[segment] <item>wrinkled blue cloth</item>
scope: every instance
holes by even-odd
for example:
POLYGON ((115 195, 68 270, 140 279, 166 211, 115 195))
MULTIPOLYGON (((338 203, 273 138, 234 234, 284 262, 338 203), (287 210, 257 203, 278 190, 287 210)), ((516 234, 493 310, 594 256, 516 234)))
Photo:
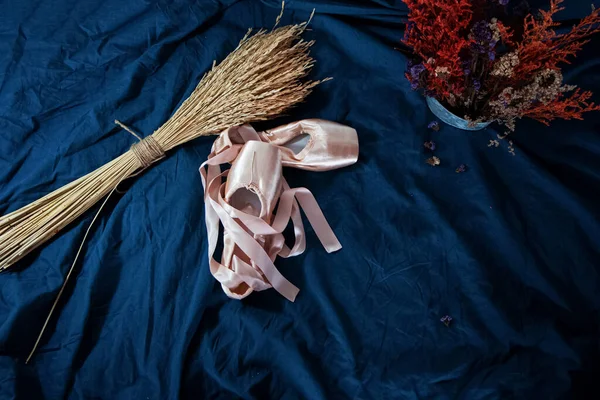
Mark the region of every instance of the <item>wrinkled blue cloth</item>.
MULTIPOLYGON (((510 399, 597 397, 600 368, 600 113, 587 115, 585 121, 555 121, 550 128, 532 121, 519 121, 514 140, 516 155, 486 145, 501 129, 494 125, 481 132, 464 132, 443 125, 438 133, 426 128, 432 117, 422 96, 403 78, 406 56, 397 49, 408 11, 399 0, 288 1, 282 24, 302 22, 317 8, 306 39, 316 39, 314 78, 334 77, 286 117, 258 125, 263 128, 302 118, 325 118, 357 128, 361 146, 359 163, 349 168, 325 173, 285 170, 290 185, 310 188, 345 248, 328 256, 309 227, 307 253, 297 258, 277 260, 281 272, 302 290, 293 304, 272 290, 253 294, 243 302, 228 299, 209 272, 200 177, 197 168, 208 154, 212 138, 201 138, 170 153, 169 157, 126 185, 127 192, 110 199, 84 248, 74 279, 31 364, 24 363, 94 213, 90 212, 0 278, 0 399, 347 399, 510 399), (434 140, 441 166, 429 167, 423 141, 434 140), (454 319, 448 328, 439 320, 447 314, 454 319), (468 166, 466 173, 454 173, 460 163, 468 166)), ((12 211, 106 163, 127 150, 136 139, 112 124, 116 118, 146 135, 165 122, 215 60, 223 60, 249 28, 271 27, 280 9, 279 1, 87 0, 3 0, 0 11, 0 215, 12 211)), ((566 81, 596 91, 595 100, 600 100, 598 36, 565 71, 566 81)), ((567 25, 589 12, 589 1, 568 1, 561 16, 567 25)))

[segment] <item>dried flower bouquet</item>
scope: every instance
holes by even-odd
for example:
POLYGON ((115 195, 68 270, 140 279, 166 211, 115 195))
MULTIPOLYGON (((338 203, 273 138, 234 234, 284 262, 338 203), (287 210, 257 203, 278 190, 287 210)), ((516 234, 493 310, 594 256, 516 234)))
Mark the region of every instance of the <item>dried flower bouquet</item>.
POLYGON ((561 8, 562 0, 550 0, 550 9, 533 16, 524 2, 512 7, 507 0, 403 0, 409 6, 409 20, 403 41, 410 49, 412 54, 407 67, 406 76, 414 90, 424 89, 426 95, 438 100, 454 113, 473 123, 495 121, 506 126, 510 132, 515 129, 515 121, 523 117, 532 118, 547 125, 553 118, 582 119, 583 113, 600 109, 598 105, 590 101, 591 93, 563 83, 563 76, 559 65, 570 61, 595 32, 600 31, 600 10, 592 8, 591 14, 581 20, 568 32, 559 33, 555 30, 561 25, 552 19, 561 8))

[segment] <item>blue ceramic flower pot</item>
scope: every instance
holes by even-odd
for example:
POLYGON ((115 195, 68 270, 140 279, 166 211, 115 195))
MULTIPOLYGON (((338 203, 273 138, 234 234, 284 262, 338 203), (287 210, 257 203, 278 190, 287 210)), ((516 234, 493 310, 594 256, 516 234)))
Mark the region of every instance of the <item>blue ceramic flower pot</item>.
POLYGON ((426 100, 429 108, 435 116, 445 123, 449 125, 459 129, 471 131, 475 131, 480 130, 488 126, 492 122, 484 122, 478 123, 474 125, 469 125, 468 121, 455 115, 448 110, 438 101, 435 98, 426 96, 426 100))

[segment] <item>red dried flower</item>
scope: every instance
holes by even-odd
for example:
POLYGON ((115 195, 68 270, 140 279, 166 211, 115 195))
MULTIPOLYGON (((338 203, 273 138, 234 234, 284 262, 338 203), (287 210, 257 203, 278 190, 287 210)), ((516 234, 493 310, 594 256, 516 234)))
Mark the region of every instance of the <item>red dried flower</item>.
POLYGON ((515 79, 520 79, 542 69, 558 69, 557 65, 561 63, 569 63, 568 57, 575 57, 577 52, 590 40, 586 39, 592 34, 600 30, 600 9, 593 9, 591 14, 587 16, 574 26, 570 32, 563 34, 558 34, 552 29, 561 24, 553 21, 553 15, 565 8, 559 6, 564 0, 550 0, 550 7, 548 11, 540 10, 540 18, 536 19, 530 14, 525 17, 523 36, 521 41, 515 45, 519 55, 520 63, 515 72, 515 79))
MULTIPOLYGON (((469 0, 404 0, 409 9, 409 23, 403 42, 413 49, 414 54, 420 57, 427 71, 427 89, 436 93, 441 99, 446 100, 454 93, 460 93, 465 90, 465 80, 459 56, 463 51, 467 50, 472 42, 468 37, 468 31, 471 24, 471 4, 469 0)), ((412 80, 411 76, 407 74, 407 79, 412 80)))
POLYGON ((567 120, 574 119, 583 120, 583 112, 600 111, 600 106, 592 102, 588 102, 593 93, 589 91, 583 91, 577 89, 569 96, 560 95, 553 101, 545 104, 541 103, 528 109, 523 115, 531 118, 548 125, 550 121, 558 118, 567 120))

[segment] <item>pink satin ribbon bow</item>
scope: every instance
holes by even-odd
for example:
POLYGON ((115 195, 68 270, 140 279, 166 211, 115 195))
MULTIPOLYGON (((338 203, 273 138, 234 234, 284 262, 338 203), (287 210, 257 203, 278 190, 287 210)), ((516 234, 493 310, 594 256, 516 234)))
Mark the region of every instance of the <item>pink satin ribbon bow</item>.
MULTIPOLYGON (((300 290, 279 273, 273 262, 277 256, 286 258, 303 254, 306 245, 305 234, 300 212, 301 207, 327 253, 334 252, 342 247, 325 218, 312 193, 306 188, 291 188, 281 176, 280 196, 276 196, 278 200, 277 212, 268 220, 232 207, 225 199, 226 184, 222 180, 229 175, 230 170, 221 171, 220 165, 234 162, 244 146, 253 146, 254 157, 277 157, 274 163, 312 170, 325 170, 347 165, 356 161, 358 154, 358 143, 355 130, 333 122, 318 120, 304 120, 268 131, 258 133, 249 125, 231 128, 221 133, 213 145, 209 158, 199 167, 204 189, 205 217, 208 239, 208 255, 211 273, 231 298, 243 298, 252 290, 261 291, 272 287, 292 302, 300 290), (277 140, 295 133, 303 127, 313 128, 311 134, 327 135, 329 129, 334 137, 339 137, 340 128, 354 131, 355 146, 348 151, 348 144, 344 144, 346 156, 340 156, 325 145, 318 156, 325 162, 339 165, 335 167, 328 166, 319 169, 318 163, 311 163, 311 157, 306 157, 306 163, 299 156, 313 148, 317 154, 319 144, 313 137, 304 150, 297 155, 288 149, 277 146, 277 140), (231 257, 230 265, 224 265, 214 259, 219 233, 219 221, 224 225, 225 245, 232 249, 236 246, 248 257, 244 260, 234 253, 231 257), (291 249, 287 246, 282 233, 291 219, 294 227, 295 242, 291 249), (236 290, 247 285, 248 293, 238 296, 236 290)), ((270 175, 250 178, 268 180, 270 175)), ((328 145, 339 150, 340 146, 328 145)))

